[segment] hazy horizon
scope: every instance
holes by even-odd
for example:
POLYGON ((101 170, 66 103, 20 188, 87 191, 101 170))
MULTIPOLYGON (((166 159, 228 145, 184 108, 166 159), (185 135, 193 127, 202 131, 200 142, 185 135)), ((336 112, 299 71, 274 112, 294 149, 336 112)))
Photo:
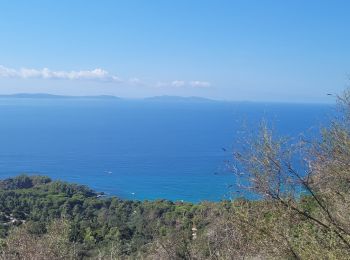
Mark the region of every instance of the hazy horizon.
MULTIPOLYGON (((68 98, 80 98, 78 99, 84 98, 89 99, 87 98, 111 99, 130 101, 145 101, 149 100, 170 101, 186 101, 190 102, 192 101, 215 102, 238 103, 271 103, 292 104, 329 105, 336 105, 335 99, 331 99, 324 101, 310 100, 312 101, 299 101, 291 100, 287 101, 271 100, 245 100, 223 99, 219 99, 209 98, 197 96, 184 96, 166 95, 150 96, 131 98, 105 94, 95 95, 66 95, 46 93, 27 93, 17 92, 19 93, 5 94, 0 94, 0 98, 29 98, 33 99, 68 98)), ((336 98, 336 96, 333 97, 336 98)))

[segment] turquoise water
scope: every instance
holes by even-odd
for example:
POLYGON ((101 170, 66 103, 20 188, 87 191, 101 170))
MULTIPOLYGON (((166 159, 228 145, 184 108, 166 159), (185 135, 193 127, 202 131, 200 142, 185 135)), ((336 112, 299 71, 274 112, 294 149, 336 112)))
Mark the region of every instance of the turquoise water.
POLYGON ((215 201, 230 198, 229 186, 235 182, 234 176, 225 171, 225 163, 237 139, 244 137, 242 124, 251 129, 255 129, 263 117, 274 125, 276 132, 296 137, 302 132, 309 136, 315 135, 319 126, 326 124, 330 115, 334 112, 332 106, 322 105, 233 103, 215 102, 167 102, 96 99, 31 99, 1 98, 0 106, 0 178, 11 176, 24 172, 44 174, 54 178, 88 185, 98 191, 128 199, 167 199, 197 202, 203 200, 215 201))

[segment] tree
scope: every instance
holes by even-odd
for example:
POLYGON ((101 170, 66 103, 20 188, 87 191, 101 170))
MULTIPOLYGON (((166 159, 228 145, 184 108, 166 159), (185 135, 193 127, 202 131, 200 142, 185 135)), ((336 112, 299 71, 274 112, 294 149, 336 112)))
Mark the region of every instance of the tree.
MULTIPOLYGON (((275 137, 272 130, 263 122, 258 136, 247 140, 244 151, 235 152, 230 167, 240 181, 241 186, 256 196, 270 201, 270 205, 276 207, 270 211, 277 212, 283 212, 284 216, 275 220, 277 225, 279 219, 283 219, 281 223, 285 223, 282 237, 287 241, 287 246, 294 257, 311 256, 310 252, 318 252, 321 258, 328 254, 329 257, 343 257, 350 254, 350 134, 350 90, 346 90, 344 94, 338 97, 338 103, 341 116, 335 118, 330 126, 322 130, 322 136, 320 141, 316 140, 308 141, 302 139, 297 144, 291 144, 287 139, 275 137)), ((272 236, 269 231, 266 236, 272 236)))
POLYGON ((14 229, 6 240, 0 252, 0 259, 8 260, 15 259, 35 259, 39 260, 50 259, 77 259, 78 256, 75 248, 75 244, 70 242, 68 237, 69 231, 69 227, 68 222, 61 220, 56 220, 51 223, 46 234, 40 236, 31 233, 31 226, 26 224, 14 229))

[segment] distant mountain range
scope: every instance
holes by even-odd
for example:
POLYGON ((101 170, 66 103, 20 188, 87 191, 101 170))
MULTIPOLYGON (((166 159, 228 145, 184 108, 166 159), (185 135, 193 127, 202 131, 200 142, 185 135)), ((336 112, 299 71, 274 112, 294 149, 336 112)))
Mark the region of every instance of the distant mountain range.
POLYGON ((163 96, 158 96, 146 98, 144 100, 150 101, 165 102, 215 102, 215 100, 199 97, 192 96, 190 97, 169 96, 168 96, 167 95, 163 96))
MULTIPOLYGON (((30 94, 28 93, 18 93, 20 94, 0 95, 0 99, 3 98, 7 98, 30 99, 97 99, 120 100, 131 100, 129 99, 124 99, 119 97, 108 95, 86 96, 73 96, 57 95, 41 93, 30 94)), ((141 100, 155 102, 192 102, 190 103, 197 102, 216 102, 215 100, 199 97, 193 97, 168 96, 157 96, 153 97, 146 98, 140 99, 137 100, 141 100)))
POLYGON ((0 95, 0 98, 19 98, 38 99, 92 99, 121 99, 121 98, 113 96, 108 95, 88 96, 70 96, 60 95, 56 95, 41 93, 30 94, 28 93, 21 93, 17 94, 5 95, 0 95))

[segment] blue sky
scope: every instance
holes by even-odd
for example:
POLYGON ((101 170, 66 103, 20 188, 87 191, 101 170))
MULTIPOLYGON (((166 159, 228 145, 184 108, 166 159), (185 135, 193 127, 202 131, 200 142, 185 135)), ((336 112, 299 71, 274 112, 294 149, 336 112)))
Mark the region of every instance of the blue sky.
POLYGON ((350 1, 294 0, 285 1, 259 0, 224 1, 187 0, 167 1, 157 0, 93 1, 66 0, 54 1, 11 1, 0 1, 0 94, 35 92, 74 95, 92 95, 105 94, 135 98, 160 95, 199 96, 217 99, 261 101, 324 102, 333 101, 325 93, 339 93, 349 84, 350 66, 350 15, 350 1))

